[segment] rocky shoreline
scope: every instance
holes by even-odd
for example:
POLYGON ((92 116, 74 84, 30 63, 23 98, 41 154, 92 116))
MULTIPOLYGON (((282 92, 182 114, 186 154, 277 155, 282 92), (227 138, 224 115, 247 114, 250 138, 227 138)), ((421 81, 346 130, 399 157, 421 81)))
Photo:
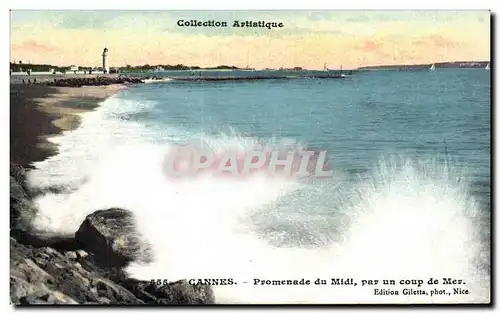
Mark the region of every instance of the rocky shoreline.
POLYGON ((10 76, 10 83, 16 85, 43 85, 59 87, 70 87, 93 86, 101 86, 117 84, 133 84, 144 83, 144 78, 137 76, 132 76, 111 74, 111 75, 31 75, 10 76))
POLYGON ((87 216, 74 236, 50 236, 37 234, 30 226, 36 214, 36 207, 33 201, 36 196, 44 192, 30 187, 26 179, 26 170, 18 165, 10 163, 10 302, 15 305, 54 304, 122 304, 137 305, 144 304, 213 304, 215 300, 211 287, 204 285, 189 285, 186 280, 174 282, 141 281, 129 278, 123 270, 126 265, 132 261, 150 262, 149 246, 142 240, 135 227, 133 214, 127 210, 118 208, 100 209, 87 216))
POLYGON ((50 86, 65 87, 70 87, 93 86, 102 86, 114 84, 133 84, 144 83, 143 79, 132 77, 115 77, 97 76, 99 77, 83 78, 77 78, 55 79, 52 81, 48 81, 43 83, 50 86))

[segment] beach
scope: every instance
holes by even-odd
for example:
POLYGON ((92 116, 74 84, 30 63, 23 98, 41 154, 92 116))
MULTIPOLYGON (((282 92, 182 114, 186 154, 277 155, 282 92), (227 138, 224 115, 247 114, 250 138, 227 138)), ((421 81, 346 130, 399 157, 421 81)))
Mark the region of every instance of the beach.
POLYGON ((57 147, 48 141, 49 137, 77 128, 80 122, 79 114, 95 109, 99 102, 111 96, 126 86, 119 84, 103 86, 56 87, 39 84, 28 85, 18 84, 10 84, 10 161, 28 168, 34 162, 43 160, 57 152, 57 147))

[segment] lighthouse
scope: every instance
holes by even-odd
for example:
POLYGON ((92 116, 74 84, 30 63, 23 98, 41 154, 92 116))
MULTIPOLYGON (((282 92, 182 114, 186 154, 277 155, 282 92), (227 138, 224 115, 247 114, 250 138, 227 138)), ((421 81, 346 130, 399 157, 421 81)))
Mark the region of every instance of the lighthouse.
POLYGON ((105 74, 109 73, 108 55, 108 49, 106 48, 104 48, 102 55, 102 66, 105 74))

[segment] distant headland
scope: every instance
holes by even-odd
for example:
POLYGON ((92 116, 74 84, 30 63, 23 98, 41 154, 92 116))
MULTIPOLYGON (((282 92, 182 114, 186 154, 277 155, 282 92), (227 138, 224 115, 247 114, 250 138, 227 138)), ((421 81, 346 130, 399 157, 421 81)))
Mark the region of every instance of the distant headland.
MULTIPOLYGON (((485 68, 489 63, 489 61, 453 61, 451 62, 442 62, 434 63, 435 68, 485 68)), ((415 65, 379 65, 359 67, 358 70, 398 70, 402 71, 409 70, 413 70, 428 69, 432 64, 417 64, 415 65)))

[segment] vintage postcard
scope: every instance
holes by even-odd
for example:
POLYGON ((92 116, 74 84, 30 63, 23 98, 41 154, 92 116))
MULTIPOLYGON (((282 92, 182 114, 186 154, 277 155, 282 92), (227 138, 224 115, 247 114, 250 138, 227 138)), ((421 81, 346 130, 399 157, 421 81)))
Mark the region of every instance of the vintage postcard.
POLYGON ((491 76, 491 11, 38 11, 12 10, 11 15, 10 84, 10 300, 13 305, 50 304, 424 304, 491 304, 491 76))

